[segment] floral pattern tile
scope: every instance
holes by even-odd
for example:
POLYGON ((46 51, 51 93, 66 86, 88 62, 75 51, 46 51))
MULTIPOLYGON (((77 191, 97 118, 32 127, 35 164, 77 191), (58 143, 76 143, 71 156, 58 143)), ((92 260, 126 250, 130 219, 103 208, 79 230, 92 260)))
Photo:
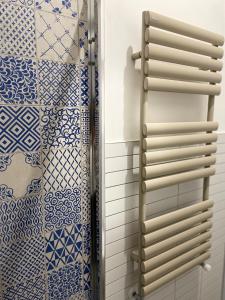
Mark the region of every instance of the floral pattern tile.
POLYGON ((82 290, 82 264, 79 262, 74 263, 76 264, 69 265, 51 273, 48 278, 48 288, 49 292, 48 299, 51 300, 66 300, 70 297, 74 295, 82 290))
POLYGON ((36 53, 35 26, 34 12, 31 8, 23 6, 19 6, 4 2, 0 2, 0 12, 1 10, 0 19, 0 24, 4 24, 4 25, 0 33, 0 53, 7 55, 33 57, 35 57, 36 53))
POLYGON ((88 63, 88 27, 87 22, 83 21, 80 21, 79 24, 79 38, 80 56, 80 63, 83 64, 87 65, 88 63))
POLYGON ((55 61, 71 63, 75 63, 79 62, 79 57, 78 34, 78 22, 76 18, 74 19, 61 16, 42 11, 36 11, 36 17, 37 39, 37 54, 40 59, 47 59, 55 61))
POLYGON ((28 197, 20 199, 16 201, 10 201, 1 203, 0 208, 0 234, 4 243, 7 243, 18 240, 23 240, 30 237, 40 235, 42 228, 42 217, 43 217, 40 199, 37 195, 32 197, 28 197))
POLYGON ((39 109, 34 107, 29 107, 7 106, 0 106, 0 153, 8 153, 18 151, 34 151, 39 150, 40 146, 40 139, 39 116, 39 109))
POLYGON ((9 200, 40 193, 41 189, 41 176, 42 174, 40 162, 40 152, 29 153, 15 152, 17 153, 10 154, 0 155, 0 200, 9 200), (20 175, 23 174, 23 176, 20 175))
POLYGON ((45 298, 45 281, 43 276, 38 276, 33 279, 30 279, 26 281, 19 283, 14 286, 7 287, 3 292, 3 299, 6 300, 13 300, 11 299, 20 300, 44 300, 45 298))
POLYGON ((38 103, 37 96, 37 89, 36 62, 31 59, 23 59, 10 56, 0 57, 0 102, 8 104, 33 104, 38 103))
POLYGON ((64 265, 69 264, 75 261, 81 260, 82 256, 82 224, 75 224, 77 225, 72 225, 58 230, 46 233, 45 237, 46 241, 46 252, 47 270, 50 271, 54 269, 59 267, 63 267, 64 265))
POLYGON ((76 188, 67 189, 60 191, 47 193, 44 197, 45 217, 45 230, 53 230, 62 228, 62 227, 78 223, 79 225, 81 222, 81 194, 80 189, 76 188))
POLYGON ((43 151, 43 187, 45 192, 51 191, 62 190, 66 188, 73 187, 79 187, 81 183, 81 165, 80 167, 81 160, 81 156, 80 149, 74 149, 59 149, 55 150, 43 151))
POLYGON ((65 147, 75 147, 79 146, 80 142, 80 112, 79 108, 63 108, 49 107, 45 107, 41 109, 41 131, 43 146, 44 149, 50 148, 65 147))
POLYGON ((36 236, 26 240, 18 240, 14 243, 8 244, 3 245, 1 251, 1 267, 2 283, 4 289, 10 286, 19 284, 22 282, 33 279, 43 274, 44 266, 45 254, 44 239, 40 236, 36 236))
POLYGON ((73 17, 77 17, 78 15, 78 5, 77 0, 36 0, 35 4, 37 9, 40 9, 46 11, 60 14, 66 16, 73 17))
POLYGON ((63 64, 51 61, 45 61, 43 60, 39 62, 38 70, 39 76, 39 96, 40 100, 43 105, 64 106, 79 106, 80 102, 80 81, 79 66, 72 64, 63 64))

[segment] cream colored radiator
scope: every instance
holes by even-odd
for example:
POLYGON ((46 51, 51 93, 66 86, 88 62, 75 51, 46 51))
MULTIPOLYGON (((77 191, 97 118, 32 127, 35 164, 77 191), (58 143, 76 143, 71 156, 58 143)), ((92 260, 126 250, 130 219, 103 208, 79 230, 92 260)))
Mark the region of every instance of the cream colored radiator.
POLYGON ((142 88, 140 106, 140 165, 139 210, 140 229, 138 250, 132 253, 132 258, 139 264, 139 295, 143 297, 174 278, 195 266, 201 264, 210 257, 210 234, 213 201, 209 197, 209 177, 215 173, 215 158, 217 134, 213 132, 218 129, 218 123, 213 121, 214 103, 214 96, 221 93, 221 75, 223 51, 221 47, 224 43, 224 38, 220 35, 146 10, 142 17, 142 50, 132 55, 133 60, 141 59, 141 82, 142 88), (172 92, 208 95, 208 107, 207 120, 203 122, 147 123, 148 99, 148 91, 172 92), (145 216, 145 209, 144 198, 147 192, 198 178, 204 178, 202 202, 149 220, 145 216))

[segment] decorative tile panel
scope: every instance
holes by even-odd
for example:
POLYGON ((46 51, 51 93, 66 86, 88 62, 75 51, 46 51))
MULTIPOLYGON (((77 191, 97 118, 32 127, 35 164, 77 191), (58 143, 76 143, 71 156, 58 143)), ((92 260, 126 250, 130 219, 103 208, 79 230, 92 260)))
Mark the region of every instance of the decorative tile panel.
POLYGON ((87 22, 83 21, 80 21, 79 24, 79 38, 80 56, 80 62, 87 65, 88 63, 88 27, 87 22))
POLYGON ((77 19, 68 18, 61 16, 41 11, 36 12, 37 43, 37 47, 38 57, 42 59, 46 59, 63 62, 71 63, 75 63, 79 61, 78 33, 78 23, 77 19))
POLYGON ((27 6, 33 8, 34 4, 34 0, 7 0, 9 3, 14 4, 27 6))
POLYGON ((0 102, 8 104, 27 104, 38 103, 37 99, 36 76, 36 62, 31 59, 22 59, 8 56, 6 57, 0 57, 0 102))
POLYGON ((80 142, 80 112, 79 108, 61 108, 49 107, 45 107, 41 109, 41 125, 43 148, 45 149, 50 148, 54 148, 62 146, 63 147, 75 147, 79 146, 80 142))
POLYGON ((81 93, 80 91, 81 97, 81 105, 83 106, 87 106, 88 108, 90 101, 89 83, 89 71, 87 66, 84 66, 80 67, 80 81, 81 81, 80 85, 81 93))
POLYGON ((35 235, 37 236, 41 233, 42 227, 42 212, 40 200, 40 197, 36 196, 31 197, 27 197, 23 199, 20 199, 16 201, 10 201, 1 203, 0 208, 0 235, 4 243, 12 242, 18 239, 25 239, 35 235))
POLYGON ((72 64, 61 64, 56 62, 50 61, 40 61, 38 66, 39 76, 39 95, 41 103, 45 105, 62 106, 79 106, 80 102, 80 81, 79 66, 72 64))
POLYGON ((80 149, 73 148, 75 149, 59 149, 55 150, 43 151, 43 187, 46 192, 58 190, 62 190, 68 187, 78 187, 81 183, 81 168, 80 164, 81 162, 81 158, 80 149))
POLYGON ((90 144, 90 111, 88 109, 82 108, 81 111, 81 118, 80 116, 81 121, 81 125, 82 141, 83 144, 86 145, 90 144))
POLYGON ((77 17, 78 15, 78 9, 77 0, 47 0, 49 1, 43 0, 36 0, 36 8, 46 11, 56 13, 67 16, 72 17, 77 17))
POLYGON ((31 279, 28 280, 7 288, 3 291, 3 299, 6 300, 13 300, 11 299, 20 300, 44 300, 45 298, 45 281, 43 276, 38 276, 37 278, 31 279))
POLYGON ((91 224, 84 224, 83 227, 83 233, 84 249, 84 254, 88 256, 91 254, 91 224))
POLYGON ((41 176, 42 174, 40 162, 40 153, 25 153, 17 152, 13 154, 0 155, 0 200, 8 200, 16 198, 24 197, 26 195, 38 194, 41 190, 41 176), (5 192, 10 189, 10 193, 5 192))
POLYGON ((90 259, 88 259, 86 263, 85 261, 83 266, 84 286, 84 291, 90 291, 91 287, 91 278, 90 273, 91 275, 91 270, 90 259))
POLYGON ((58 267, 62 267, 65 265, 81 259, 82 255, 82 224, 75 224, 77 225, 72 225, 55 231, 46 233, 45 237, 47 242, 46 250, 47 270, 49 271, 58 267))
POLYGON ((43 238, 39 236, 35 236, 28 240, 18 240, 14 243, 7 245, 2 245, 1 264, 2 283, 3 287, 15 285, 25 281, 33 279, 38 276, 41 275, 44 269, 44 251, 45 251, 43 238))
POLYGON ((73 295, 79 292, 82 288, 81 283, 82 285, 82 267, 81 263, 77 262, 75 264, 71 265, 69 265, 51 273, 48 278, 48 288, 49 292, 48 299, 51 300, 66 300, 73 295))
POLYGON ((4 25, 0 33, 0 52, 7 55, 23 56, 30 57, 35 57, 36 53, 35 31, 35 27, 34 12, 31 8, 9 4, 9 3, 0 2, 0 12, 1 10, 0 19, 0 24, 4 25))
POLYGON ((38 108, 32 107, 27 107, 5 106, 0 106, 0 153, 4 153, 15 152, 16 150, 27 151, 37 151, 40 147, 40 141, 39 118, 39 112, 38 108))
POLYGON ((46 230, 50 230, 59 229, 65 226, 71 225, 72 224, 81 223, 81 194, 80 189, 76 188, 71 188, 73 189, 68 189, 61 191, 47 193, 44 198, 45 208, 45 226, 46 230))

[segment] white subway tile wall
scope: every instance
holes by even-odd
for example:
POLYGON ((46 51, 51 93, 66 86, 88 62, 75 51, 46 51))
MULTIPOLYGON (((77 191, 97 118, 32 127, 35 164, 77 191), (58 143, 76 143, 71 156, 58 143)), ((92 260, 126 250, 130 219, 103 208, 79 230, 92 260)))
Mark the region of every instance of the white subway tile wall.
MULTIPOLYGON (((131 252, 137 245, 138 217, 138 141, 129 142, 115 143, 107 143, 105 149, 105 179, 106 185, 104 201, 105 201, 105 225, 106 234, 105 245, 106 259, 105 263, 106 271, 106 300, 125 300, 129 298, 135 288, 137 281, 137 267, 132 261, 130 256, 131 252)), ((204 271, 201 267, 196 267, 160 288, 144 299, 149 300, 221 300, 223 277, 225 234, 225 133, 219 133, 216 169, 216 174, 211 178, 210 185, 210 198, 214 200, 213 232, 211 257, 208 262, 212 265, 212 270, 209 272, 204 271)), ((148 193, 146 200, 146 205, 147 215, 151 217, 195 203, 201 200, 202 194, 202 180, 195 180, 148 193)))

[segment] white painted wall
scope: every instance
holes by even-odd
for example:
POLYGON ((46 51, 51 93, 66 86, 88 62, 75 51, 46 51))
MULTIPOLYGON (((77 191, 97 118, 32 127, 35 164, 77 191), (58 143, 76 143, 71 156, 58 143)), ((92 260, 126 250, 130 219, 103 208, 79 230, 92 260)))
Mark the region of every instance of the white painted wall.
MULTIPOLYGON (((100 47, 104 47, 105 55, 105 76, 104 80, 105 88, 105 136, 106 142, 124 141, 137 139, 139 135, 139 101, 140 85, 138 64, 134 65, 130 58, 132 51, 140 50, 141 40, 141 16, 143 10, 150 10, 179 19, 221 34, 225 33, 225 0, 166 0, 106 0, 102 2, 105 6, 105 11, 102 20, 105 25, 105 43, 100 47)), ((161 94, 152 92, 150 95, 151 105, 149 117, 151 121, 168 120, 186 121, 198 120, 205 117, 205 107, 207 96, 196 96, 190 95, 186 96, 175 94, 161 94)), ((220 131, 225 131, 225 79, 223 80, 223 91, 216 101, 215 117, 220 123, 220 131)), ((223 77, 225 78, 225 67, 223 73, 223 77)))
MULTIPOLYGON (((102 131, 105 142, 105 153, 103 157, 105 164, 102 168, 102 179, 103 187, 102 204, 105 211, 105 217, 102 221, 105 227, 104 249, 105 267, 101 275, 105 280, 105 287, 106 295, 103 300, 127 300, 130 289, 135 286, 136 276, 133 264, 130 260, 130 252, 137 244, 138 181, 138 152, 137 141, 139 137, 139 108, 140 90, 139 65, 133 63, 130 57, 132 52, 140 50, 141 38, 141 16, 143 10, 150 10, 182 20, 225 35, 225 0, 101 0, 100 18, 101 22, 100 43, 100 85, 104 119, 102 131)), ((225 81, 223 80, 223 93, 216 98, 215 113, 215 118, 220 124, 220 142, 217 166, 217 173, 211 181, 211 196, 216 202, 214 218, 213 239, 213 253, 210 261, 213 266, 213 271, 209 274, 202 272, 201 268, 196 268, 174 280, 157 291, 145 300, 221 300, 221 293, 223 277, 223 266, 225 234, 225 134, 221 134, 225 131, 225 81)), ((149 121, 197 121, 206 118, 207 96, 182 95, 165 93, 156 93, 150 92, 150 100, 149 121)), ((171 187, 152 193, 150 199, 148 209, 150 215, 160 214, 200 200, 201 188, 201 180, 171 187)), ((225 69, 222 74, 225 79, 225 69)))

